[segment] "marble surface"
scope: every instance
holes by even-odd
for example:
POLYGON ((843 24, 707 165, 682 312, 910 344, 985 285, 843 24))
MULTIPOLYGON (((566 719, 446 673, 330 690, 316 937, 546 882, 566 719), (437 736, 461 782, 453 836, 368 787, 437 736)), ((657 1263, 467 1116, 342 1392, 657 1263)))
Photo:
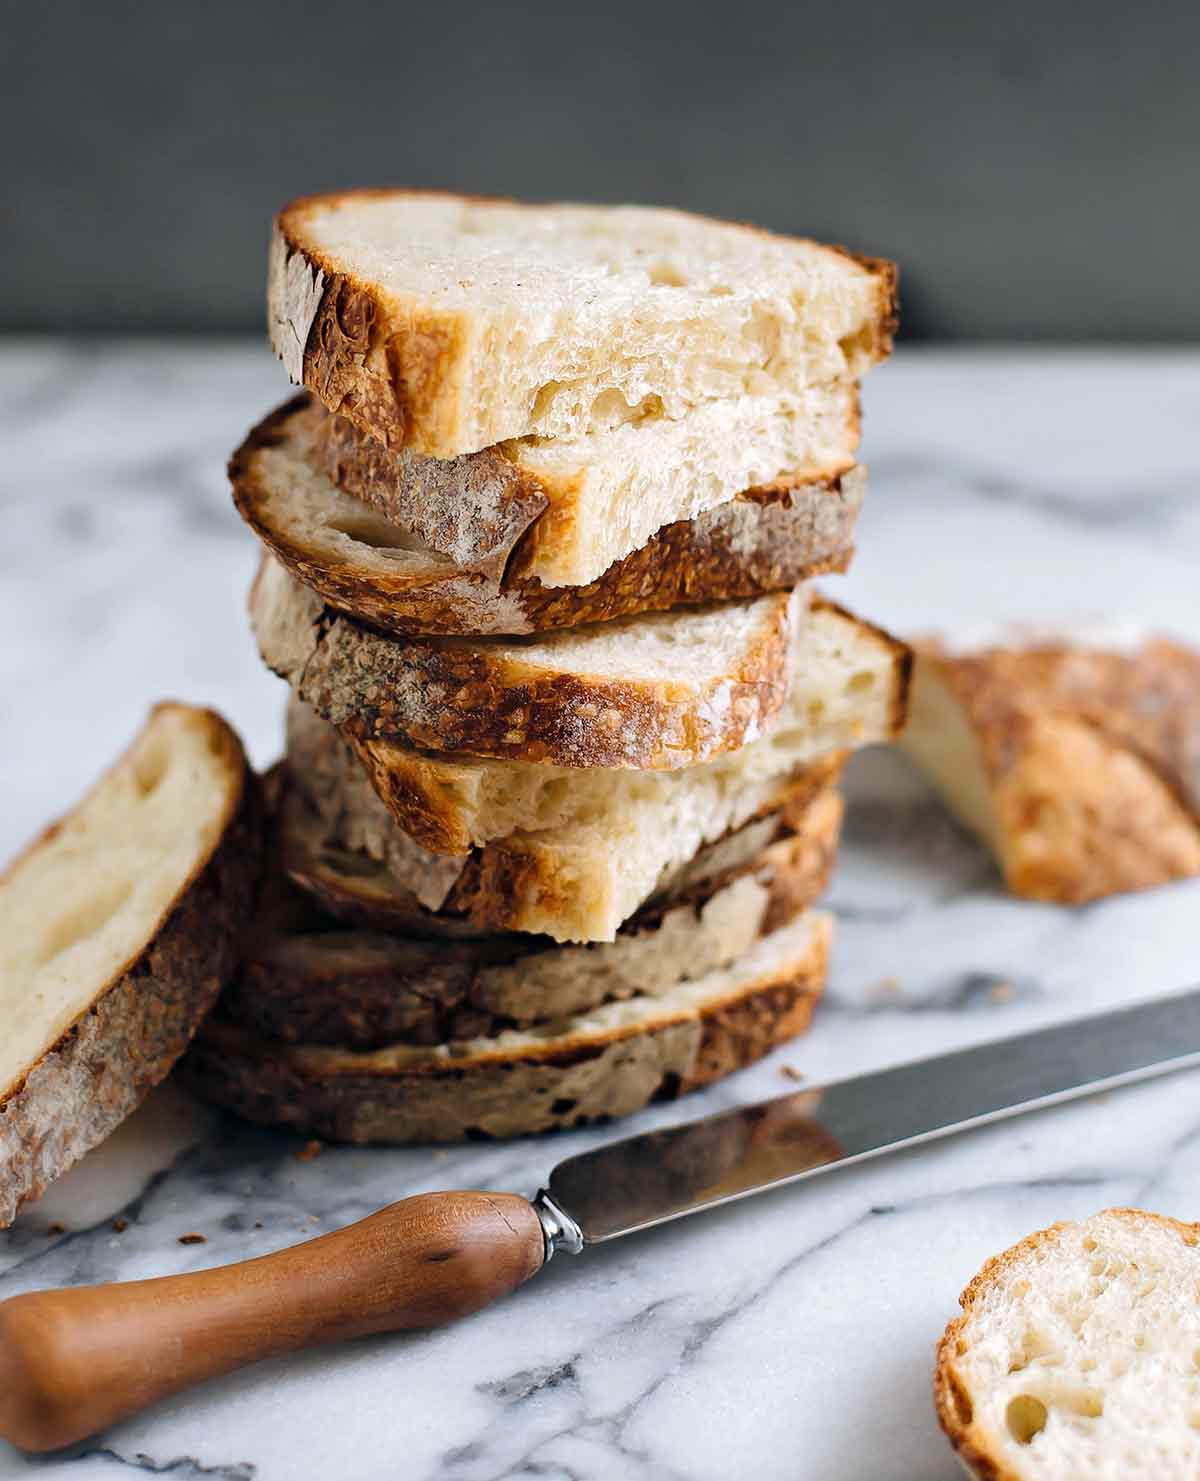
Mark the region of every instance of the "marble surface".
MULTIPOLYGON (((1200 1216, 1200 1075, 1187 1075, 1024 1119, 556 1262, 510 1301, 456 1328, 425 1336, 379 1339, 257 1368, 160 1407, 56 1458, 27 1459, 0 1444, 0 1478, 58 1474, 93 1481, 135 1471, 239 1481, 543 1478, 547 1481, 692 1481, 754 1475, 761 1481, 950 1481, 957 1469, 935 1426, 928 1392, 934 1344, 963 1286, 986 1256, 1045 1223, 1120 1203, 1200 1216)), ((20 344, 0 348, 0 424, 7 537, 0 552, 0 721, 4 761, 0 853, 7 854, 78 792, 131 734, 149 702, 166 693, 217 704, 241 727, 259 763, 278 749, 282 692, 256 660, 242 612, 255 551, 228 504, 222 461, 248 423, 286 390, 267 352, 238 344, 20 344)), ((1010 619, 1144 624, 1200 639, 1199 354, 904 350, 868 385, 865 451, 874 471, 857 564, 835 593, 904 633, 1010 619)), ((897 755, 879 752, 855 763, 845 844, 832 900, 840 929, 829 996, 810 1035, 711 1093, 638 1117, 640 1127, 794 1089, 786 1071, 817 1082, 1200 981, 1200 883, 1071 911, 1007 900, 989 862, 897 755)), ((145 1277, 258 1254, 349 1221, 410 1192, 465 1185, 532 1193, 556 1160, 604 1138, 603 1132, 449 1151, 335 1150, 302 1162, 295 1142, 196 1108, 169 1087, 0 1240, 0 1297, 50 1284, 145 1277)))

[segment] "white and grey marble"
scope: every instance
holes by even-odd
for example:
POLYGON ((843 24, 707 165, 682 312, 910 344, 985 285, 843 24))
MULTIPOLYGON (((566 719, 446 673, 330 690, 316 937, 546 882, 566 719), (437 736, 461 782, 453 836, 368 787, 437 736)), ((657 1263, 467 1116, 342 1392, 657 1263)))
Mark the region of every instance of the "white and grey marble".
MULTIPOLYGON (((1200 1075, 1192 1074, 1021 1120, 567 1259, 505 1303, 456 1328, 425 1336, 379 1339, 257 1368, 165 1405, 57 1458, 29 1460, 0 1445, 0 1477, 56 1475, 95 1481, 134 1471, 240 1481, 542 1478, 546 1481, 704 1481, 752 1475, 763 1481, 947 1481, 958 1472, 935 1427, 928 1393, 933 1347, 961 1288, 986 1256, 1045 1223, 1122 1202, 1189 1218, 1200 1216, 1200 1075)), ((164 693, 216 703, 242 728, 259 763, 278 749, 281 693, 256 660, 242 612, 255 552, 228 504, 222 462, 243 428, 285 390, 267 352, 237 344, 8 344, 0 354, 1 478, 8 536, 0 553, 0 719, 4 761, 0 853, 7 853, 82 787, 164 693)), ((866 448, 874 474, 855 568, 836 593, 904 633, 1003 619, 1140 623, 1200 639, 1200 355, 1183 353, 904 350, 868 385, 866 448)), ((829 997, 810 1035, 734 1081, 634 1120, 642 1126, 788 1090, 785 1066, 814 1081, 914 1057, 1200 981, 1200 883, 1072 911, 1007 900, 989 863, 896 755, 860 757, 833 904, 841 924, 829 997)), ((0 1297, 48 1284, 131 1278, 250 1256, 349 1221, 412 1191, 467 1185, 532 1192, 558 1158, 604 1138, 601 1132, 445 1151, 336 1150, 302 1163, 295 1142, 195 1108, 169 1088, 0 1240, 0 1297)))

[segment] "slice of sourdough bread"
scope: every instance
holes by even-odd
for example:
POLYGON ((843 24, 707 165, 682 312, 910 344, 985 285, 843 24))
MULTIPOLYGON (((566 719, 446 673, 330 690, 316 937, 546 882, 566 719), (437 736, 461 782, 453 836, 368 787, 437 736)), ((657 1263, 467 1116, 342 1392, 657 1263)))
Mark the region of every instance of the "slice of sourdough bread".
MULTIPOLYGON (((910 655, 903 643, 821 599, 815 600, 792 652, 793 677, 787 698, 766 735, 704 763, 669 771, 578 769, 519 761, 433 755, 388 739, 343 735, 384 803, 413 838, 432 851, 454 854, 521 830, 533 834, 564 827, 582 828, 599 819, 616 822, 642 809, 657 810, 664 816, 693 811, 694 798, 717 804, 749 784, 780 777, 833 751, 890 739, 904 726, 910 655)), ((305 724, 305 707, 292 702, 288 733, 305 724)), ((744 819, 735 816, 721 820, 720 833, 744 819)), ((687 856, 704 840, 698 836, 687 856)))
POLYGON ((278 1044, 222 1018, 209 1019, 186 1062, 187 1079, 199 1094, 250 1119, 345 1142, 430 1142, 520 1135, 626 1115, 657 1098, 689 1092, 746 1065, 806 1029, 824 984, 831 931, 829 917, 810 912, 753 945, 737 962, 652 996, 637 996, 609 1003, 551 1025, 429 1047, 395 1044, 366 1052, 326 1046, 278 1044))
POLYGON ((1113 1209, 1078 1223, 1061 1223, 1033 1235, 988 1262, 960 1297, 964 1314, 949 1324, 938 1350, 934 1390, 938 1419, 969 1473, 989 1481, 1149 1481, 1200 1476, 1200 1385, 1196 1357, 1200 1349, 1200 1226, 1137 1210, 1113 1209))
MULTIPOLYGON (((338 827, 332 827, 294 784, 286 791, 277 813, 279 869, 325 913, 346 924, 415 936, 457 939, 479 938, 508 923, 502 904, 489 911, 480 895, 481 881, 490 873, 476 855, 462 860, 425 852, 396 827, 363 779, 368 809, 379 825, 373 830, 368 817, 366 832, 381 835, 385 857, 389 841, 401 841, 395 870, 358 847, 340 843, 338 827)), ((715 888, 748 869, 766 848, 791 836, 821 835, 807 815, 833 793, 839 767, 833 764, 823 774, 823 790, 814 791, 813 779, 805 777, 774 811, 734 829, 661 879, 656 890, 632 919, 635 926, 646 913, 715 888)), ((343 836, 361 837, 343 803, 338 811, 326 800, 343 836)))
POLYGON ((895 323, 895 267, 803 240, 667 210, 633 207, 538 205, 410 191, 376 190, 311 197, 287 205, 276 219, 269 261, 268 314, 272 342, 291 376, 387 445, 448 459, 515 438, 573 439, 603 426, 678 419, 707 404, 747 397, 784 398, 813 384, 856 379, 889 351, 895 323))
POLYGON ((69 814, 46 830, 0 878, 0 1227, 126 1118, 173 1066, 235 967, 239 935, 251 917, 261 859, 262 809, 239 740, 214 713, 178 704, 158 705, 128 751, 69 814))
POLYGON ((1079 903, 1200 873, 1200 654, 1160 639, 1120 652, 1059 643, 989 648, 955 655, 926 644, 918 661, 911 718, 902 742, 960 816, 994 851, 1011 892, 1034 899, 1079 903))
POLYGON ((306 918, 264 923, 221 1002, 223 1013, 269 1039, 364 1049, 398 1041, 422 1044, 495 1035, 507 1028, 559 1019, 623 997, 660 995, 679 983, 732 963, 763 933, 782 927, 814 903, 826 887, 836 847, 841 815, 840 798, 830 791, 812 803, 809 827, 767 846, 735 877, 694 886, 679 903, 644 909, 622 928, 615 942, 563 947, 520 935, 492 936, 474 942, 423 940, 342 928, 312 908, 306 918))
MULTIPOLYGON (((515 466, 495 450, 451 463, 421 458, 418 470, 365 437, 354 458, 321 442, 322 429, 349 425, 302 400, 283 406, 255 427, 230 461, 230 476, 237 510, 277 559, 333 607, 391 633, 524 633, 790 587, 816 574, 845 569, 853 552, 853 532, 865 491, 865 471, 838 459, 836 467, 749 488, 702 514, 657 525, 640 545, 582 584, 550 587, 531 571, 548 497, 506 487, 515 466)), ((569 508, 569 491, 556 508, 569 508)))
POLYGON ((566 629, 523 640, 385 637, 333 612, 275 561, 265 558, 251 591, 250 613, 261 656, 308 706, 350 734, 403 738, 415 747, 570 767, 675 769, 736 749, 765 732, 789 692, 792 656, 808 612, 805 589, 566 629))

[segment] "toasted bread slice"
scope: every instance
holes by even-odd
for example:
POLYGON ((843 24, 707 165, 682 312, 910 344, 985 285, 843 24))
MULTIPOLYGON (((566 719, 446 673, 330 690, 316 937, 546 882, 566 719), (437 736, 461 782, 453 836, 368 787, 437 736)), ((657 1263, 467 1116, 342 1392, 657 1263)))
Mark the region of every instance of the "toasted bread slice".
POLYGON ((363 1052, 316 1045, 282 1045, 224 1019, 210 1018, 187 1061, 188 1082, 202 1095, 254 1121, 283 1125, 331 1140, 353 1142, 428 1142, 521 1135, 628 1114, 660 1096, 676 1096, 743 1067, 807 1027, 824 984, 831 930, 829 917, 810 912, 756 943, 735 963, 659 993, 611 1002, 554 1024, 431 1047, 396 1044, 363 1052))
POLYGON ((534 205, 403 190, 375 190, 311 197, 290 203, 276 219, 269 261, 268 314, 272 342, 292 378, 384 443, 447 459, 516 438, 570 439, 607 426, 679 418, 707 404, 754 396, 779 399, 817 383, 856 379, 889 351, 895 323, 895 267, 814 243, 668 210, 633 207, 534 205))
POLYGON ((829 791, 813 801, 802 829, 770 844, 731 878, 711 880, 687 890, 681 902, 641 910, 610 943, 562 947, 516 934, 470 941, 423 940, 342 928, 312 908, 306 917, 264 926, 222 999, 222 1012, 269 1039, 362 1049, 399 1041, 420 1044, 495 1035, 507 1028, 562 1018, 620 998, 658 995, 677 984, 730 964, 762 934, 785 925, 818 899, 830 875, 841 817, 841 798, 829 791))
POLYGON ((938 1419, 969 1473, 989 1481, 1081 1481, 1085 1478, 1157 1481, 1200 1475, 1200 1392, 1196 1356, 1200 1349, 1200 1226, 1137 1210, 1113 1209, 1078 1223, 1060 1223, 1029 1237, 988 1262, 960 1297, 964 1314, 949 1324, 938 1349, 934 1389, 938 1419))
POLYGON ((183 704, 159 704, 129 750, 68 815, 45 831, 0 877, 0 1226, 124 1120, 174 1064, 234 969, 239 935, 251 917, 261 860, 262 810, 239 740, 218 715, 183 704))
MULTIPOLYGON (((501 901, 488 910, 478 891, 489 872, 476 855, 462 861, 424 851, 397 828, 363 779, 369 818, 358 827, 344 808, 330 810, 336 821, 332 827, 294 785, 288 788, 278 809, 279 869, 326 914, 343 923, 366 929, 445 939, 476 939, 510 923, 501 901), (363 832, 379 836, 384 859, 389 857, 387 843, 399 840, 402 856, 395 869, 363 849, 338 840, 349 836, 361 843, 363 832)), ((808 810, 830 795, 841 766, 837 761, 823 768, 818 778, 805 776, 779 800, 776 810, 743 824, 698 851, 694 858, 667 874, 629 923, 635 927, 647 912, 657 914, 666 905, 708 892, 748 869, 766 848, 797 833, 808 836, 808 810)))
POLYGON ((919 659, 905 748, 929 774, 955 811, 993 849, 1012 893, 1040 900, 1079 903, 1200 873, 1200 655, 1176 644, 1154 640, 1124 653, 1051 642, 954 654, 926 644, 919 659))
POLYGON ((523 640, 385 637, 331 611, 275 561, 265 559, 249 599, 252 623, 262 658, 321 717, 358 736, 394 736, 430 750, 587 768, 676 769, 737 748, 762 734, 781 709, 789 689, 792 655, 808 612, 806 591, 778 592, 744 601, 649 614, 554 632, 523 640))
POLYGON ((423 633, 519 634, 791 587, 815 574, 846 569, 853 551, 853 532, 865 491, 865 471, 840 458, 826 471, 795 476, 747 490, 695 517, 678 517, 650 532, 642 543, 582 584, 550 587, 530 571, 534 550, 546 546, 540 531, 547 496, 505 492, 513 464, 496 452, 472 456, 469 469, 424 458, 401 477, 398 460, 367 438, 352 460, 345 450, 331 451, 321 431, 347 424, 300 399, 274 412, 250 433, 229 464, 234 500, 242 516, 277 559, 330 605, 383 631, 405 635, 423 633))

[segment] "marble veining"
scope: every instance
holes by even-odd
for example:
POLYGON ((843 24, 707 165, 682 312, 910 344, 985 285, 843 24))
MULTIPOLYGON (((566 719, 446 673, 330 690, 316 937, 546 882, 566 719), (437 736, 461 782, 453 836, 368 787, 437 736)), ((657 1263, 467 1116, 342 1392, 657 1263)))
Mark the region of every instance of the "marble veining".
MULTIPOLYGON (((460 1481, 706 1481, 753 1474, 760 1481, 949 1481, 959 1473, 935 1426, 928 1393, 933 1347, 963 1285, 986 1257, 1038 1226, 1123 1202, 1191 1219, 1200 1214, 1200 1075, 1188 1074, 991 1128, 558 1261, 508 1302, 442 1333, 372 1340, 255 1368, 163 1405, 55 1458, 25 1458, 0 1444, 0 1478, 60 1474, 85 1481, 141 1472, 178 1478, 460 1481)), ((0 349, 1 484, 9 535, 0 554, 0 732, 5 737, 0 852, 7 855, 75 795, 132 734, 149 702, 169 694, 216 704, 240 727, 258 764, 279 748, 282 687, 261 669, 245 624, 244 597, 256 555, 228 502, 223 462, 244 429, 287 390, 268 352, 241 344, 9 342, 0 349)), ((904 633, 999 621, 1130 623, 1200 640, 1196 572, 1200 556, 1200 355, 1185 352, 921 351, 906 348, 867 384, 865 449, 873 474, 854 571, 829 586, 839 598, 904 633)), ((1200 884, 1185 884, 1072 911, 1006 899, 986 853, 955 825, 900 756, 880 751, 854 763, 845 841, 830 904, 840 920, 833 981, 812 1033, 729 1083, 634 1119, 641 1128, 913 1058, 1200 981, 1200 884)), ((0 1297, 50 1284, 136 1278, 260 1254, 359 1217, 406 1193, 462 1185, 532 1193, 559 1158, 605 1139, 605 1131, 435 1151, 333 1149, 301 1162, 296 1141, 200 1109, 169 1086, 0 1239, 0 1297)))

